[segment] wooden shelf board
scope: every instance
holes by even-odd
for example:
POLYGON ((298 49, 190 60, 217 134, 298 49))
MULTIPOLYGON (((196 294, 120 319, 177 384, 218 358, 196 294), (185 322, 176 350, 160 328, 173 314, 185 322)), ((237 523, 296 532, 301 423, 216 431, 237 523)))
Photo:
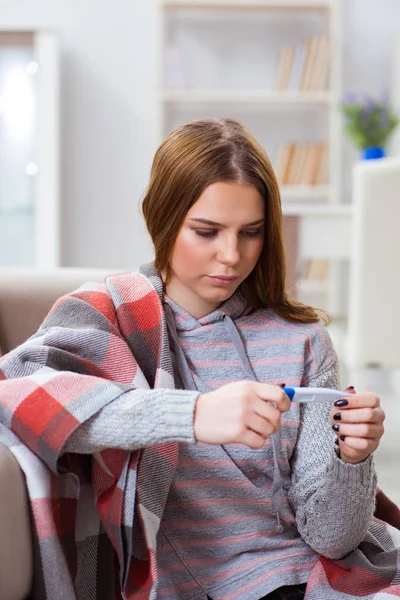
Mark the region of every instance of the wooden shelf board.
POLYGON ((323 198, 327 199, 331 197, 331 188, 327 185, 310 186, 306 185, 301 185, 295 186, 285 185, 280 187, 282 202, 289 201, 298 201, 303 202, 306 200, 313 200, 317 201, 323 198))
POLYGON ((162 95, 165 103, 220 103, 229 102, 245 103, 282 104, 330 104, 332 101, 332 94, 328 91, 309 91, 305 92, 295 91, 279 92, 279 91, 233 90, 165 90, 162 95))
POLYGON ((305 0, 301 1, 293 0, 251 0, 247 1, 241 0, 160 0, 159 5, 164 9, 168 10, 185 9, 198 10, 202 9, 213 10, 272 10, 329 10, 332 6, 332 0, 305 0))
POLYGON ((285 203, 282 207, 282 213, 286 216, 311 216, 334 217, 352 217, 353 211, 353 206, 345 204, 304 204, 291 204, 285 203))

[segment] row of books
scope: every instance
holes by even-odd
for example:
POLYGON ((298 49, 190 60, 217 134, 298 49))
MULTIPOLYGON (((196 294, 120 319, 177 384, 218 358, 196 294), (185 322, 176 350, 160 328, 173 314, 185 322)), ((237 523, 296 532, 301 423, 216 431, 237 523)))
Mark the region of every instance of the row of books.
POLYGON ((275 88, 278 91, 307 91, 326 90, 328 82, 330 56, 329 39, 326 35, 311 35, 306 38, 304 42, 294 47, 284 47, 281 51, 276 75, 275 88))
MULTIPOLYGON (((285 46, 280 53, 275 81, 275 91, 309 91, 326 90, 328 83, 330 56, 329 38, 325 35, 311 35, 295 47, 285 46)), ((175 42, 167 45, 164 50, 164 59, 165 85, 167 89, 188 89, 187 80, 183 62, 183 56, 179 44, 175 42)))
POLYGON ((279 146, 275 162, 275 170, 278 181, 281 185, 324 185, 326 182, 327 160, 328 149, 327 144, 315 143, 292 143, 284 143, 279 146))
POLYGON ((323 281, 328 279, 329 273, 329 261, 326 259, 311 259, 304 261, 302 267, 300 276, 302 280, 314 280, 323 281))

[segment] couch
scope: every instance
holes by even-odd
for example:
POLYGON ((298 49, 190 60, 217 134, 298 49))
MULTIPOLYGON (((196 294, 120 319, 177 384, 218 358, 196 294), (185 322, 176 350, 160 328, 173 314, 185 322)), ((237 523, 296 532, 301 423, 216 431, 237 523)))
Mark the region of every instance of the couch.
POLYGON ((64 268, 46 269, 0 268, 0 348, 3 354, 8 352, 24 341, 35 332, 53 304, 59 297, 75 289, 85 282, 90 280, 99 282, 104 281, 105 275, 117 271, 97 269, 64 268))
MULTIPOLYGON (((77 288, 86 281, 94 281, 101 282, 113 270, 59 268, 46 270, 30 269, 4 269, 0 270, 0 355, 8 352, 21 343, 36 331, 53 304, 60 296, 77 288)), ((33 567, 32 562, 32 545, 30 519, 24 476, 12 454, 0 443, 0 485, 1 491, 0 514, 0 600, 24 600, 29 597, 31 587, 33 567)))

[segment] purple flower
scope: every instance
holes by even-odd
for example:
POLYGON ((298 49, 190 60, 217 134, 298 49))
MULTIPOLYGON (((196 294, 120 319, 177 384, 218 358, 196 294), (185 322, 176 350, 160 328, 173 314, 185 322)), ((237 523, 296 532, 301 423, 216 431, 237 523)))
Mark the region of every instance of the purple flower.
POLYGON ((359 94, 354 92, 349 92, 351 93, 346 94, 343 99, 343 104, 353 104, 357 103, 358 100, 360 95, 359 94))

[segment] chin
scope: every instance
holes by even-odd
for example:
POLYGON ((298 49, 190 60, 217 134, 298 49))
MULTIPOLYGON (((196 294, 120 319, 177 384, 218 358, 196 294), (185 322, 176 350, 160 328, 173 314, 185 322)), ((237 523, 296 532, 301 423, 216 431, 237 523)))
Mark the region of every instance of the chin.
POLYGON ((215 290, 214 294, 209 294, 208 297, 209 301, 214 301, 223 302, 230 298, 236 291, 236 289, 232 291, 221 289, 219 290, 215 290))

